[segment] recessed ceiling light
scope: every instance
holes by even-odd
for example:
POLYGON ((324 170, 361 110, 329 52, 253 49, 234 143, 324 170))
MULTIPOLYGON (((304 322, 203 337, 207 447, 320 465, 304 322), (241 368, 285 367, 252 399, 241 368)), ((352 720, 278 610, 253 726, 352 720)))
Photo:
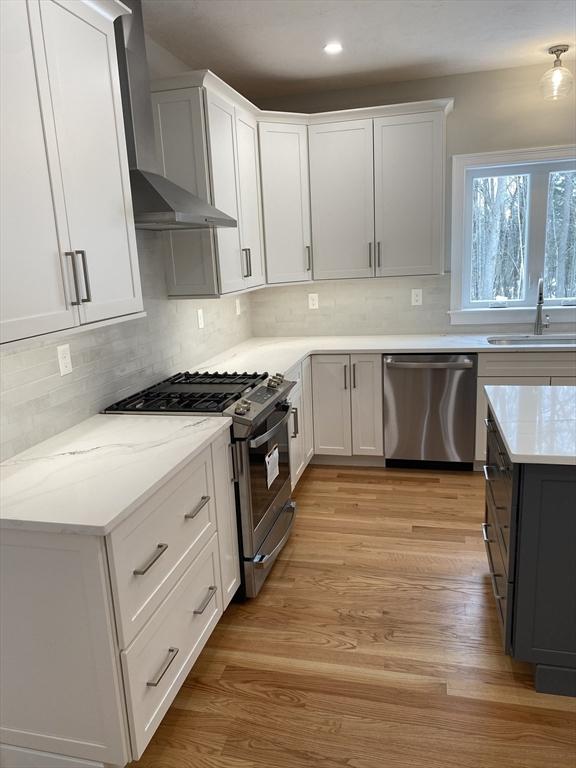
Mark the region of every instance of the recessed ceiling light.
POLYGON ((337 41, 333 41, 326 44, 323 49, 325 53, 333 55, 341 53, 343 49, 341 43, 337 41))

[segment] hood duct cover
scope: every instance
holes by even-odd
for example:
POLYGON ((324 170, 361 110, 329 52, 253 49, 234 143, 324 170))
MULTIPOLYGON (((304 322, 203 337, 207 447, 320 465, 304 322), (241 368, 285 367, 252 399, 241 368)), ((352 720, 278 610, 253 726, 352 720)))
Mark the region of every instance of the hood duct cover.
POLYGON ((142 12, 141 0, 123 0, 124 4, 131 9, 132 13, 119 17, 115 22, 115 32, 122 100, 135 224, 136 228, 156 231, 202 229, 217 227, 237 227, 237 221, 205 201, 161 175, 153 171, 157 166, 154 131, 142 12))

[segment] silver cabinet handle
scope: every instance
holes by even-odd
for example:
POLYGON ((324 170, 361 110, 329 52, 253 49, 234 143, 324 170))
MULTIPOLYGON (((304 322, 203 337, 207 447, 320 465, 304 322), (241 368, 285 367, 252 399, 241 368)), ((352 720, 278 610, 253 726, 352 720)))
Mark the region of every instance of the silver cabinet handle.
POLYGON ((168 548, 168 544, 162 543, 157 545, 156 549, 152 555, 146 563, 142 566, 134 570, 133 574, 138 576, 146 574, 149 569, 153 566, 164 553, 168 548))
POLYGON ((87 263, 86 250, 76 250, 74 254, 80 255, 81 257, 83 271, 84 281, 86 292, 86 298, 81 299, 82 303, 87 303, 92 301, 91 287, 90 285, 88 267, 87 263))
POLYGON ((499 601, 505 599, 505 595, 500 595, 498 591, 497 585, 496 578, 500 578, 503 576, 500 574, 495 574, 490 571, 490 576, 492 584, 493 593, 496 600, 499 601))
POLYGON ((373 246, 372 242, 369 242, 368 246, 369 266, 371 269, 373 260, 372 255, 372 250, 373 246))
POLYGON ((199 513, 209 502, 211 497, 208 495, 203 495, 198 503, 194 509, 184 515, 184 519, 194 519, 199 513))
POLYGON ((250 271, 248 265, 248 253, 249 249, 247 248, 243 248, 242 247, 241 252, 244 256, 244 264, 242 270, 242 274, 243 278, 248 278, 250 275, 250 271))
POLYGON ((170 647, 168 650, 168 655, 166 660, 157 674, 152 680, 147 682, 146 685, 149 687, 157 687, 173 662, 177 655, 179 651, 179 649, 175 647, 170 647))
POLYGON ((347 380, 347 370, 348 366, 346 364, 343 366, 344 370, 344 390, 346 390, 348 389, 347 380))
POLYGON ((72 272, 73 276, 74 288, 76 296, 76 301, 72 301, 69 303, 73 306, 78 306, 81 304, 80 297, 80 292, 78 274, 75 256, 76 256, 76 251, 68 251, 64 254, 71 257, 72 272))
POLYGON ((296 438, 299 434, 299 421, 298 410, 297 406, 292 408, 292 413, 294 417, 294 422, 293 420, 294 428, 294 432, 293 430, 292 438, 296 438))
POLYGON ((481 527, 483 540, 485 544, 491 543, 491 542, 488 536, 488 531, 489 525, 485 523, 482 523, 481 527))
POLYGON ((377 243, 377 267, 380 268, 381 266, 381 243, 379 240, 377 243))
POLYGON ((461 370, 468 369, 473 367, 473 361, 466 359, 461 362, 405 362, 395 361, 391 358, 385 358, 386 365, 390 368, 421 369, 438 369, 461 370))
POLYGON ((356 363, 353 363, 352 366, 352 388, 356 388, 356 363))
POLYGON ((306 245, 305 248, 307 256, 307 262, 306 271, 311 271, 312 264, 311 253, 312 249, 311 245, 306 245))
POLYGON ((249 248, 247 249, 248 263, 248 277, 252 277, 252 268, 251 253, 251 249, 249 248))
POLYGON ((487 430, 490 432, 494 431, 493 428, 493 422, 491 421, 487 418, 486 417, 483 421, 485 425, 487 430))
POLYGON ((210 602, 217 591, 217 587, 215 586, 208 587, 208 592, 206 596, 203 600, 199 607, 193 611, 193 614, 198 615, 203 614, 210 602))

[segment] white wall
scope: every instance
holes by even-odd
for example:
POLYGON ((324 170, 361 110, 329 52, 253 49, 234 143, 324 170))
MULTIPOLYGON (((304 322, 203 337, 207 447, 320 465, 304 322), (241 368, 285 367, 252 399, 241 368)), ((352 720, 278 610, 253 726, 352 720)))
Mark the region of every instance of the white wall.
POLYGON ((190 67, 162 46, 146 35, 146 49, 150 81, 157 79, 174 76, 190 69, 190 67))

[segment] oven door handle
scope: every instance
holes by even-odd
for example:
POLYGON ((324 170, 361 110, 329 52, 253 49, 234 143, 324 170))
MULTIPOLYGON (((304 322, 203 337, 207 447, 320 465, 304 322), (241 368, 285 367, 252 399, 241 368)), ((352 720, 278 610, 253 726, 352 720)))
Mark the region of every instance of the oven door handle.
POLYGON ((288 421, 292 414, 292 409, 289 408, 282 420, 271 429, 266 432, 262 435, 252 440, 248 441, 248 448, 257 448, 259 447, 277 434, 288 421))
POLYGON ((282 549, 289 539, 294 523, 296 511, 296 506, 294 502, 291 502, 291 510, 292 514, 289 526, 281 539, 271 552, 263 556, 258 556, 252 560, 254 567, 259 568, 267 567, 268 562, 273 559, 274 559, 278 552, 282 549))

